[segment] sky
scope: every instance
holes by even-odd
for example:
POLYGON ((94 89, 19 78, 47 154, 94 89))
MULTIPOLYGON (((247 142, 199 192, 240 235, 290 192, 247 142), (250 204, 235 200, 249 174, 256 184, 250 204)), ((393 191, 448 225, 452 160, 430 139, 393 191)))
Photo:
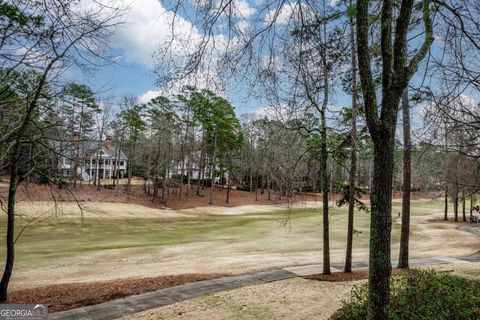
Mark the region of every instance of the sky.
MULTIPOLYGON (((166 42, 170 41, 173 32, 178 40, 170 45, 171 59, 181 59, 189 53, 193 53, 198 45, 202 34, 186 17, 194 13, 185 12, 175 18, 176 24, 172 31, 171 23, 174 13, 166 9, 165 5, 159 0, 105 0, 115 2, 127 7, 122 18, 123 24, 116 28, 108 44, 112 49, 111 53, 115 62, 105 67, 99 68, 88 74, 81 74, 72 72, 71 76, 74 80, 88 84, 96 92, 118 99, 125 95, 138 97, 141 102, 145 102, 160 94, 159 88, 155 85, 156 77, 153 71, 159 60, 154 58, 155 52, 164 47, 166 42)), ((259 110, 266 110, 265 102, 255 99, 256 94, 261 96, 261 92, 251 92, 238 82, 234 86, 227 88, 226 96, 235 108, 238 115, 259 110)), ((238 27, 248 28, 255 15, 259 14, 258 3, 263 0, 235 0, 235 7, 238 12, 238 27)), ((335 90, 334 100, 331 101, 332 107, 337 109, 350 104, 350 97, 339 90, 335 90)), ((282 9, 277 18, 277 24, 287 23, 291 8, 282 9)), ((221 45, 224 38, 222 34, 215 34, 215 40, 221 45)), ((269 13, 271 12, 260 12, 268 22, 269 13)), ((419 116, 412 119, 420 122, 419 116)), ((187 81, 182 84, 191 84, 187 81)))
MULTIPOLYGON (((159 88, 155 85, 156 77, 153 71, 158 62, 153 55, 172 37, 170 22, 174 14, 165 8, 159 0, 114 0, 119 4, 127 8, 122 18, 122 25, 116 28, 108 44, 111 49, 110 55, 113 59, 114 63, 94 70, 85 74, 73 70, 66 76, 72 80, 87 84, 96 92, 118 100, 125 95, 138 97, 141 102, 145 102, 159 95, 159 88)), ((182 39, 171 46, 172 55, 178 54, 178 57, 184 57, 186 53, 193 52, 200 36, 198 30, 187 20, 180 17, 176 19, 175 35, 182 39)), ((232 90, 226 94, 236 108, 237 114, 255 111, 258 107, 258 102, 251 98, 243 90, 232 90)), ((248 16, 255 11, 246 1, 240 0, 238 5, 244 15, 248 16)))
MULTIPOLYGON (((119 100, 124 95, 139 97, 140 102, 145 102, 160 94, 159 88, 155 85, 156 77, 153 71, 159 60, 153 57, 171 38, 172 32, 170 21, 174 15, 172 11, 167 10, 160 0, 109 0, 117 3, 127 8, 122 18, 123 22, 121 26, 116 28, 113 35, 108 44, 111 48, 111 54, 115 62, 107 66, 96 69, 88 74, 72 71, 70 75, 71 80, 82 82, 90 86, 94 91, 119 100)), ((194 52, 201 36, 201 32, 187 19, 181 16, 176 18, 175 34, 180 40, 170 46, 172 56, 178 55, 179 59, 189 53, 194 52)), ((260 92, 252 92, 244 86, 237 83, 233 86, 228 88, 225 94, 235 108, 238 115, 266 109, 265 102, 258 101, 255 97, 260 92)), ((258 13, 255 7, 258 0, 236 0, 235 5, 239 18, 239 26, 247 28, 254 14, 258 13)), ((277 19, 278 24, 286 23, 292 9, 286 8, 281 11, 277 19)), ((337 94, 334 103, 348 105, 351 98, 337 94)), ((222 45, 223 35, 215 35, 216 45, 222 45)), ((267 11, 264 15, 267 20, 271 13, 267 11)))

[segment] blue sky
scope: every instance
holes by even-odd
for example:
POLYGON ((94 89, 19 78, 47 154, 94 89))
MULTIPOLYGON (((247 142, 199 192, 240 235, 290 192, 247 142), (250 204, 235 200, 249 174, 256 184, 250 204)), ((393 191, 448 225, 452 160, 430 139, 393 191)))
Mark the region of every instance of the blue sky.
MULTIPOLYGON (((69 75, 76 80, 88 84, 96 91, 118 99, 125 95, 138 96, 143 103, 159 94, 159 89, 155 84, 156 79, 152 70, 158 62, 153 56, 163 44, 171 39, 171 27, 170 22, 174 14, 165 8, 160 0, 115 0, 129 7, 124 16, 124 24, 116 30, 109 44, 112 49, 112 54, 117 62, 108 66, 100 68, 89 74, 83 75, 73 72, 69 75)), ((177 17, 174 33, 181 40, 173 44, 171 48, 172 57, 176 59, 175 54, 180 57, 193 52, 196 42, 202 33, 186 18, 177 17)), ((253 93, 237 82, 231 88, 227 88, 227 96, 236 109, 238 115, 264 108, 266 104, 260 100, 256 100, 253 93)), ((240 22, 246 25, 252 23, 253 17, 256 13, 255 4, 246 0, 235 0, 235 4, 241 18, 240 22)), ((337 89, 332 102, 337 108, 350 105, 350 97, 337 89)), ((280 14, 278 19, 288 19, 288 10, 284 10, 286 14, 280 14)), ((222 40, 220 34, 218 40, 222 40)))
MULTIPOLYGON (((159 94, 159 88, 155 85, 156 79, 153 70, 158 62, 153 56, 164 43, 170 40, 172 34, 170 22, 174 14, 165 8, 161 1, 155 0, 116 0, 120 5, 129 6, 122 19, 124 23, 116 28, 109 44, 111 48, 111 56, 114 57, 115 63, 94 70, 86 74, 82 74, 75 70, 71 70, 66 76, 70 80, 86 83, 102 95, 119 99, 124 95, 137 96, 143 103, 159 94)), ((199 38, 200 32, 188 20, 181 18, 176 18, 175 35, 184 40, 176 43, 172 46, 172 56, 176 54, 180 57, 192 52, 195 48, 195 38, 199 38)), ((250 97, 246 91, 238 88, 227 93, 228 97, 236 108, 238 114, 255 111, 259 107, 259 103, 250 97)), ((247 1, 237 0, 246 15, 250 15, 254 10, 247 1)))
MULTIPOLYGON (((116 63, 97 69, 90 73, 81 75, 77 72, 72 71, 69 76, 76 81, 83 82, 91 86, 96 92, 100 92, 106 96, 114 97, 118 99, 125 95, 137 96, 143 102, 159 94, 159 88, 155 85, 156 79, 153 69, 159 61, 153 57, 163 44, 171 39, 171 20, 174 14, 165 8, 160 0, 117 0, 122 4, 129 7, 123 18, 124 22, 122 26, 116 29, 109 44, 112 49, 112 54, 115 58, 116 63)), ((176 59, 175 54, 181 57, 195 50, 195 46, 202 33, 187 18, 177 17, 174 33, 180 40, 171 47, 172 58, 176 59)), ((249 112, 253 112, 266 107, 266 102, 255 98, 260 92, 250 92, 247 86, 237 82, 227 89, 227 96, 235 108, 238 115, 249 112)), ((254 3, 246 0, 235 0, 235 6, 238 10, 239 22, 246 26, 251 23, 255 14, 265 15, 265 12, 257 12, 254 3)), ((341 106, 350 104, 350 98, 343 95, 337 95, 333 103, 341 106)), ((284 13, 279 16, 278 21, 287 20, 291 12, 283 9, 284 13)), ((217 43, 221 43, 223 35, 218 34, 216 39, 217 43)))

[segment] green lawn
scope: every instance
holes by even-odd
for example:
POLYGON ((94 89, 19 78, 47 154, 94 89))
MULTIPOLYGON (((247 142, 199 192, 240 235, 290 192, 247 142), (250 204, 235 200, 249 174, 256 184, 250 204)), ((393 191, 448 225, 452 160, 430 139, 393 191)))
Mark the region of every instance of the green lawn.
MULTIPOLYGON (((232 251, 241 253, 250 252, 258 254, 265 253, 288 253, 305 250, 321 250, 322 244, 321 238, 322 228, 320 210, 298 210, 229 216, 202 215, 197 217, 130 219, 113 219, 87 218, 82 228, 79 218, 64 219, 61 223, 52 218, 30 225, 23 233, 16 245, 16 263, 21 266, 38 265, 47 265, 58 262, 65 258, 73 258, 78 255, 100 252, 109 252, 115 250, 135 254, 157 252, 162 248, 191 243, 209 243, 212 249, 218 246, 232 246, 232 251)), ((331 212, 331 250, 345 248, 346 208, 333 208, 331 212)), ((369 215, 362 212, 355 215, 355 230, 360 232, 355 238, 355 248, 366 248, 368 244, 369 215)), ((442 201, 413 202, 412 215, 424 215, 441 211, 442 201)), ((393 242, 399 242, 399 225, 394 223, 392 238, 393 242)), ((401 208, 399 203, 394 203, 393 211, 394 221, 401 208)), ((5 232, 4 222, 0 234, 3 243, 5 232)), ((1 242, 0 255, 4 257, 5 247, 1 242)), ((19 220, 19 229, 23 223, 19 220)))

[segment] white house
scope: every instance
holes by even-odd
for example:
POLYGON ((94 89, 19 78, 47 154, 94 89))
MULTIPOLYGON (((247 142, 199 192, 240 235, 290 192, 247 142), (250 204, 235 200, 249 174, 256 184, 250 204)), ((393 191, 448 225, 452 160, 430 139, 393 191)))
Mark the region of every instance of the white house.
POLYGON ((100 143, 97 141, 85 141, 80 143, 76 142, 74 136, 74 147, 78 150, 73 150, 69 153, 73 156, 63 156, 60 161, 59 165, 63 176, 70 177, 73 175, 72 170, 75 170, 75 160, 77 160, 76 153, 78 152, 77 176, 83 180, 104 179, 108 179, 116 177, 116 172, 121 177, 125 176, 127 169, 127 163, 128 159, 124 152, 118 147, 114 145, 111 137, 100 143))

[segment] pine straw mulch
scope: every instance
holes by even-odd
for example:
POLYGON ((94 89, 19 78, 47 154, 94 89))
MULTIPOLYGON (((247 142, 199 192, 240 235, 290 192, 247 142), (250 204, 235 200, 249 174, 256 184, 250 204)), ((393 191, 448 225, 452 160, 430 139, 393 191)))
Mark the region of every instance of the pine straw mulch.
MULTIPOLYGON (((144 188, 143 181, 136 179, 132 187, 132 195, 127 195, 125 192, 126 179, 122 179, 120 191, 113 190, 111 185, 106 189, 103 185, 99 190, 94 186, 85 182, 79 182, 76 188, 60 189, 32 182, 22 184, 17 192, 17 201, 71 201, 88 202, 92 201, 103 202, 132 203, 149 207, 156 208, 185 209, 189 208, 209 206, 209 188, 201 188, 201 196, 196 196, 196 184, 192 185, 188 196, 185 196, 186 190, 186 186, 183 187, 183 194, 180 198, 177 193, 180 190, 172 188, 166 192, 165 203, 161 203, 160 198, 152 202, 151 197, 146 194, 144 188)), ((218 206, 233 207, 242 205, 283 204, 291 202, 295 203, 307 201, 321 202, 321 193, 306 193, 296 194, 290 199, 284 196, 280 197, 277 193, 271 192, 271 199, 268 199, 268 193, 264 192, 263 194, 259 191, 257 195, 253 192, 244 191, 232 189, 230 193, 230 204, 225 203, 227 190, 224 188, 215 188, 213 195, 213 205, 218 206)), ((6 181, 4 178, 4 182, 0 184, 0 198, 6 199, 8 192, 6 181)), ((429 198, 430 199, 434 197, 417 193, 412 194, 412 200, 429 198)), ((330 200, 338 200, 340 196, 334 193, 330 193, 330 200)), ((369 201, 369 194, 362 194, 362 201, 369 201)), ((395 200, 401 199, 401 193, 396 192, 393 197, 395 200)))
MULTIPOLYGON (((136 184, 132 185, 132 195, 125 194, 125 185, 122 185, 119 191, 109 188, 101 187, 99 191, 95 186, 87 184, 86 182, 80 183, 75 188, 71 187, 62 189, 54 188, 50 186, 32 182, 22 184, 17 191, 16 199, 19 201, 64 201, 69 202, 73 201, 84 202, 110 202, 134 204, 155 208, 185 209, 189 208, 209 206, 209 188, 201 188, 200 196, 196 196, 196 185, 192 186, 188 196, 185 195, 186 191, 186 185, 183 189, 182 197, 178 196, 179 189, 172 188, 165 193, 165 203, 162 203, 160 199, 154 201, 145 193, 144 186, 136 184)), ((321 201, 321 195, 310 193, 297 194, 291 199, 285 196, 281 197, 272 191, 270 200, 266 191, 262 195, 260 190, 256 196, 254 192, 243 191, 232 189, 230 193, 230 204, 226 203, 227 189, 216 187, 213 196, 213 204, 216 206, 232 207, 244 205, 273 204, 282 204, 290 202, 317 201, 321 201)), ((0 199, 6 199, 8 192, 7 185, 4 183, 0 185, 0 199)))
POLYGON ((133 295, 159 290, 165 288, 198 281, 214 279, 225 276, 226 274, 214 273, 212 274, 187 274, 171 276, 163 276, 147 278, 135 278, 86 283, 78 283, 55 285, 9 292, 9 300, 5 303, 28 304, 45 304, 49 305, 49 313, 57 312, 105 302, 133 295))
MULTIPOLYGON (((302 278, 310 280, 322 281, 333 282, 344 282, 364 280, 368 279, 368 270, 362 270, 360 271, 354 271, 350 273, 340 272, 335 272, 330 275, 316 274, 312 275, 304 276, 302 278)), ((398 275, 403 269, 393 268, 392 271, 392 275, 398 275)))

